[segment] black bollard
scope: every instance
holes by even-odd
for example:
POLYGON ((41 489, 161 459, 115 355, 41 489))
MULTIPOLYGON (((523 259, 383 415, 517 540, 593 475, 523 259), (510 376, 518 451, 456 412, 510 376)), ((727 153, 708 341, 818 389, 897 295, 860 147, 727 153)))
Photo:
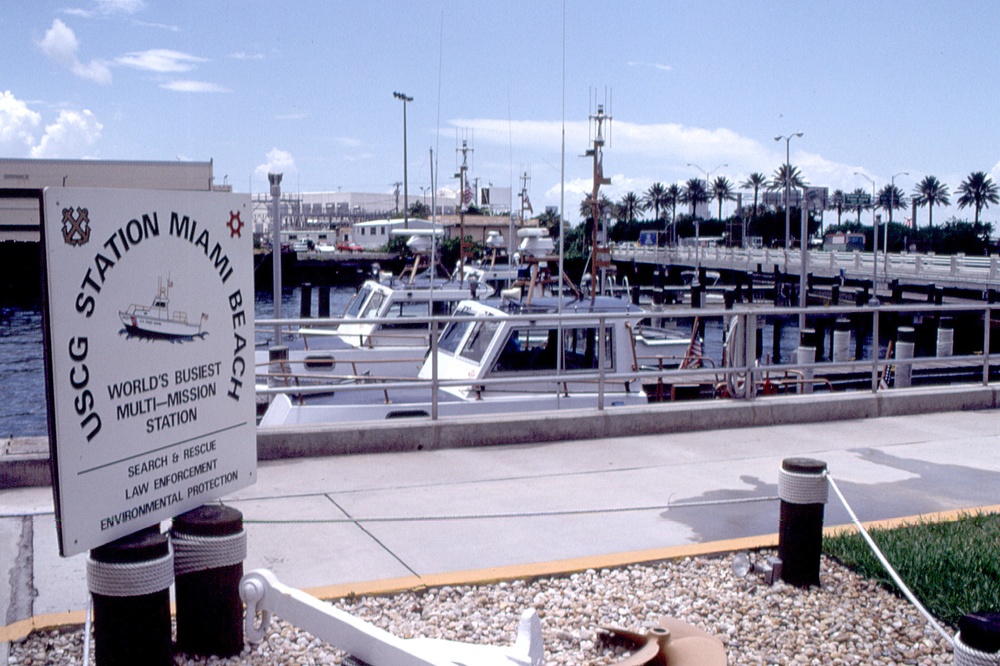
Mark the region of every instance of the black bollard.
POLYGON ((301 285, 300 302, 300 318, 311 318, 312 306, 312 285, 309 283, 304 283, 301 285))
POLYGON ((330 314, 330 285, 320 285, 318 288, 318 295, 317 316, 320 318, 329 318, 330 314))
POLYGON ((174 664, 171 639, 170 596, 169 589, 173 579, 173 560, 167 537, 154 526, 91 550, 87 565, 88 586, 93 598, 94 636, 97 666, 131 666, 137 664, 156 666, 169 666, 174 664))
POLYGON ((779 475, 778 491, 780 502, 778 555, 782 562, 782 580, 789 584, 804 587, 820 584, 819 576, 824 510, 828 492, 828 483, 825 477, 827 466, 825 462, 807 458, 788 458, 783 460, 779 475))
POLYGON ((217 505, 205 505, 174 518, 171 534, 175 550, 177 650, 191 655, 229 657, 239 654, 243 648, 243 607, 239 592, 239 583, 243 574, 243 561, 246 556, 246 534, 243 529, 242 514, 234 508, 217 505))
POLYGON ((965 647, 987 655, 992 659, 1000 652, 1000 612, 980 612, 964 615, 958 622, 959 634, 956 641, 955 652, 955 665, 970 664, 996 663, 995 660, 972 660, 979 655, 970 655, 968 661, 965 647))

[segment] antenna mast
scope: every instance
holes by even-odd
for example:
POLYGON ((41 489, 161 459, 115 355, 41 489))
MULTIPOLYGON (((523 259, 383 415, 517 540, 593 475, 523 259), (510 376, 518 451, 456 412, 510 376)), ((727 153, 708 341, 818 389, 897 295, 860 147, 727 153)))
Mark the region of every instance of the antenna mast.
POLYGON ((473 149, 469 148, 467 139, 463 138, 460 148, 456 149, 456 153, 461 153, 461 164, 455 177, 459 178, 460 191, 459 212, 460 227, 459 260, 459 284, 464 280, 464 266, 468 246, 465 239, 464 217, 467 206, 471 204, 473 197, 473 193, 468 181, 467 173, 468 169, 467 159, 469 151, 473 153, 473 149))
MULTIPOLYGON (((603 264, 606 260, 599 255, 598 248, 600 217, 599 190, 601 185, 611 184, 610 178, 606 178, 603 173, 603 148, 604 144, 603 129, 606 120, 610 129, 611 115, 605 115, 603 104, 597 104, 597 112, 589 116, 594 129, 592 148, 587 151, 585 155, 593 158, 593 187, 591 197, 591 201, 593 221, 590 266, 591 270, 591 305, 594 304, 599 286, 597 280, 597 269, 599 261, 603 264)), ((600 254, 604 254, 603 250, 600 254)))

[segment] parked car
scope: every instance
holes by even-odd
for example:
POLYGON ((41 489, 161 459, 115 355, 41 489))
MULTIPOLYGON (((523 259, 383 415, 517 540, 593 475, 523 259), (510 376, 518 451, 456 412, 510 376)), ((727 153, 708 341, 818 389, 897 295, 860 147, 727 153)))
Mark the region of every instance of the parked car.
POLYGON ((337 250, 344 252, 360 252, 364 249, 359 245, 355 243, 345 241, 337 244, 337 250))

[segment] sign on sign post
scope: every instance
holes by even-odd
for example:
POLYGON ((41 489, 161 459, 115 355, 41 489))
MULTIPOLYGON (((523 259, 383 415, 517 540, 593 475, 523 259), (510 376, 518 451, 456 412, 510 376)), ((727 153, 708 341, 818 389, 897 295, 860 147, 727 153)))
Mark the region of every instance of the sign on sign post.
POLYGON ((47 390, 57 528, 62 556, 80 553, 187 511, 254 482, 256 470, 252 237, 250 196, 230 193, 150 190, 50 188, 44 191, 43 241, 46 270, 45 286, 47 390))

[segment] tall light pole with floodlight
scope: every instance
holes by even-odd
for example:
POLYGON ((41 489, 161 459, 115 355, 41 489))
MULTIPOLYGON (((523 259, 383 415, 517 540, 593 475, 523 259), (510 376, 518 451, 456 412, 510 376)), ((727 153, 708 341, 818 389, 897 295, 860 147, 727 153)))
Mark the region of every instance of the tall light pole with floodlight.
POLYGON ((878 244, 877 223, 875 211, 876 209, 876 184, 874 179, 861 172, 855 171, 854 175, 863 177, 872 184, 873 235, 873 266, 872 305, 878 305, 877 292, 877 262, 878 244))
POLYGON ((404 228, 408 228, 408 196, 407 173, 407 130, 406 113, 407 103, 414 99, 398 91, 393 93, 393 96, 403 102, 403 149, 404 185, 404 228))
MULTIPOLYGON (((728 167, 728 164, 721 164, 710 170, 706 171, 696 164, 688 162, 687 166, 695 168, 705 176, 705 193, 707 198, 709 191, 711 174, 719 169, 728 167)), ((700 270, 700 226, 698 218, 695 214, 696 248, 696 270, 700 270)), ((695 213, 697 204, 695 202, 692 212, 695 213)))
POLYGON ((909 175, 909 172, 899 172, 892 175, 890 179, 889 206, 889 218, 888 222, 884 227, 883 259, 884 263, 883 274, 887 277, 888 259, 888 235, 889 225, 892 221, 893 209, 895 205, 896 201, 894 181, 897 176, 902 175, 909 175))
POLYGON ((790 208, 789 204, 790 194, 790 142, 793 137, 802 137, 804 133, 800 131, 787 136, 779 135, 773 139, 777 142, 783 139, 786 141, 785 183, 785 247, 786 253, 790 248, 790 208))

